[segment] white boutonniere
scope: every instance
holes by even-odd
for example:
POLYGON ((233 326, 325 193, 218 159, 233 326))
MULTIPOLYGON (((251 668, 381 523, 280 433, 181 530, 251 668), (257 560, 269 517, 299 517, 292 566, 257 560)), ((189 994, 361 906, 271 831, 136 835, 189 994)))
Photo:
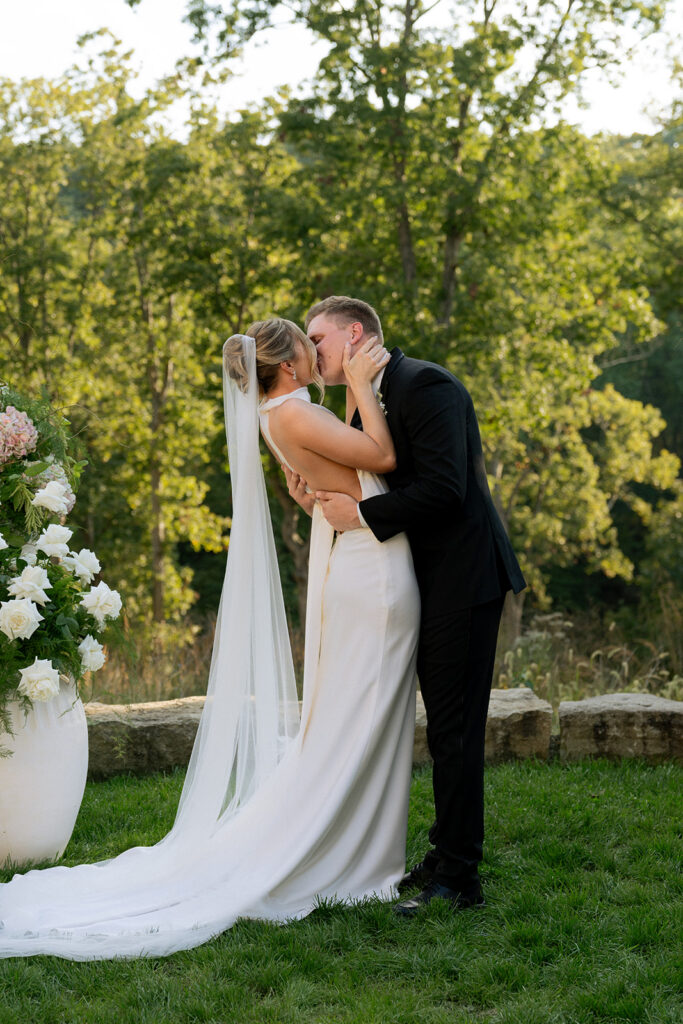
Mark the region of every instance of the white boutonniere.
POLYGON ((385 406, 382 393, 380 389, 377 390, 376 396, 378 403, 384 414, 386 417, 387 413, 386 406, 385 406))

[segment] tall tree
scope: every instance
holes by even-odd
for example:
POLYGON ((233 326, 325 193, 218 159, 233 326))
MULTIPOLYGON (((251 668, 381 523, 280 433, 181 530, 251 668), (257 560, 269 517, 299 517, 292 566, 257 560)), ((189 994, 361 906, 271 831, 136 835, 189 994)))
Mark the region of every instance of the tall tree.
MULTIPOLYGON (((683 304, 681 300, 680 276, 683 263, 683 112, 680 99, 661 118, 661 130, 649 136, 635 135, 629 138, 605 138, 601 144, 609 169, 593 182, 605 212, 605 233, 610 235, 614 246, 627 247, 633 255, 627 271, 634 288, 646 289, 657 315, 663 322, 663 329, 652 346, 642 351, 627 334, 617 349, 606 357, 603 363, 604 378, 632 397, 657 404, 667 421, 662 441, 683 457, 683 405, 680 400, 683 383, 683 304)), ((683 83, 682 71, 672 85, 674 93, 683 83)))
MULTIPOLYGON (((661 330, 645 291, 628 275, 629 244, 605 261, 605 238, 591 224, 598 211, 590 172, 600 173, 601 157, 576 132, 549 124, 586 69, 618 62, 624 23, 646 33, 660 26, 665 4, 624 2, 505 4, 492 0, 460 5, 448 31, 427 28, 430 5, 419 0, 357 0, 343 5, 330 0, 295 0, 287 10, 329 46, 306 97, 291 102, 280 118, 280 136, 300 160, 299 182, 314 180, 325 199, 305 225, 309 251, 299 292, 307 300, 333 291, 358 292, 381 309, 389 338, 403 339, 408 349, 449 364, 469 385, 480 408, 495 497, 525 558, 537 598, 543 599, 549 567, 581 559, 588 568, 629 576, 633 568, 620 547, 611 510, 619 499, 641 506, 611 443, 624 421, 625 400, 613 389, 592 395, 603 358, 627 336, 639 348, 661 330), (595 436, 611 442, 593 445, 595 436)), ((187 15, 215 61, 227 67, 243 42, 271 23, 276 2, 213 4, 192 0, 187 15)), ((670 485, 676 461, 653 450, 653 440, 664 426, 660 417, 636 401, 627 406, 636 447, 645 453, 633 476, 661 488, 670 485)), ((518 629, 523 597, 509 611, 511 632, 518 629)))
MULTIPOLYGON (((343 165, 355 161, 371 164, 384 218, 391 224, 404 298, 410 300, 425 283, 434 319, 446 327, 452 323, 462 250, 490 186, 510 161, 519 160, 518 138, 533 122, 557 111, 560 101, 576 86, 585 68, 613 64, 620 55, 624 25, 648 31, 659 27, 666 4, 658 0, 617 0, 608 4, 601 0, 539 0, 531 4, 505 4, 497 0, 471 0, 458 6, 449 30, 425 29, 426 17, 436 5, 420 0, 355 0, 341 5, 337 0, 295 0, 286 6, 294 19, 331 47, 318 70, 312 95, 294 108, 308 125, 308 138, 323 142, 322 160, 337 147, 336 175, 343 174, 343 165), (439 273, 435 275, 433 246, 415 224, 426 201, 431 206, 428 239, 437 241, 439 273), (432 185, 427 197, 425 171, 432 185)), ((271 23, 279 0, 234 0, 217 4, 202 0, 189 0, 187 18, 216 61, 230 61, 244 42, 271 23)))
POLYGON ((10 343, 3 355, 1 370, 19 386, 33 388, 43 382, 58 405, 70 409, 73 423, 85 437, 93 466, 86 476, 79 506, 88 543, 100 543, 102 531, 116 553, 119 581, 128 595, 129 614, 158 624, 180 621, 196 596, 190 585, 190 572, 178 565, 174 547, 180 539, 213 551, 225 548, 227 518, 213 513, 203 504, 207 486, 199 477, 208 457, 207 441, 219 431, 215 405, 206 394, 206 377, 213 363, 200 355, 197 327, 186 292, 179 287, 178 266, 185 257, 170 241, 182 217, 194 166, 186 147, 165 137, 153 117, 170 95, 169 85, 136 103, 126 90, 130 71, 116 46, 104 51, 101 65, 70 73, 56 88, 37 82, 5 90, 7 115, 2 136, 2 159, 19 171, 9 179, 3 211, 3 256, 14 272, 3 284, 0 328, 10 343))
MULTIPOLYGON (((227 335, 272 312, 298 319, 311 301, 333 291, 357 292, 379 308, 389 341, 450 366, 472 390, 480 417, 492 488, 541 602, 553 566, 629 577, 634 568, 618 533, 615 511, 624 506, 663 543, 666 501, 675 491, 676 462, 662 445, 663 420, 654 407, 660 383, 638 393, 611 375, 620 365, 638 367, 667 324, 671 339, 677 322, 674 269, 680 232, 675 197, 678 152, 673 124, 656 141, 592 142, 564 124, 542 124, 544 101, 551 105, 591 58, 608 60, 589 32, 600 6, 525 8, 517 19, 491 2, 469 26, 462 21, 449 33, 425 30, 425 4, 359 3, 342 8, 327 2, 294 5, 331 48, 306 99, 270 101, 223 122, 181 78, 171 78, 136 101, 130 95, 130 64, 115 44, 55 84, 2 85, 1 178, 0 372, 31 389, 45 383, 86 439, 91 463, 79 499, 85 539, 114 553, 135 620, 183 630, 195 595, 188 555, 226 548, 225 445, 221 421, 221 343, 227 335), (163 129, 163 107, 181 94, 191 97, 186 139, 174 139, 163 129)), ((265 456, 265 465, 302 614, 306 548, 281 481, 265 456)), ((272 2, 210 9, 194 3, 193 18, 207 33, 219 10, 229 14, 219 59, 271 17, 272 2)), ((619 4, 618 11, 656 25, 659 7, 619 4)), ((511 630, 519 628, 520 602, 510 612, 511 630)))
POLYGON ((93 280, 86 243, 70 215, 68 196, 69 165, 75 150, 73 130, 84 109, 84 98, 75 94, 65 78, 48 87, 39 79, 17 84, 5 79, 0 81, 0 315, 0 372, 35 390, 45 385, 53 393, 57 385, 62 399, 68 403, 79 391, 80 384, 72 360, 79 350, 79 335, 86 334, 93 280))

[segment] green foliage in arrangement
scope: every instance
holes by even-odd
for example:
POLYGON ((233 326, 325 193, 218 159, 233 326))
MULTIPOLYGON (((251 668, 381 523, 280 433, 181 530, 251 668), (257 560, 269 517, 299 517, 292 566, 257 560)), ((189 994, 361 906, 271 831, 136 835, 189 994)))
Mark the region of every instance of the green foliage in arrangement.
MULTIPOLYGON (((92 466, 81 488, 74 524, 107 553, 115 583, 127 596, 127 623, 143 649, 173 656, 198 633, 192 609, 216 605, 229 531, 229 486, 222 416, 220 352, 224 338, 259 318, 277 313, 301 321, 310 303, 331 292, 357 294, 378 307, 389 344, 446 365, 466 383, 476 401, 493 495, 523 563, 534 607, 548 609, 558 596, 557 579, 571 579, 582 604, 603 601, 606 580, 651 632, 675 637, 678 582, 674 577, 683 438, 678 397, 682 383, 680 298, 676 278, 683 227, 679 198, 683 125, 675 102, 652 137, 587 137, 555 116, 587 67, 617 65, 624 23, 643 34, 660 25, 664 4, 611 4, 459 7, 449 28, 428 28, 427 3, 294 2, 288 11, 329 47, 309 85, 222 119, 205 99, 203 83, 231 74, 236 53, 275 17, 276 3, 193 3, 187 17, 206 46, 204 63, 189 62, 139 100, 131 97, 132 66, 119 45, 104 34, 84 41, 83 63, 55 82, 0 83, 0 338, 0 373, 31 394, 43 387, 68 414, 92 466), (164 111, 181 96, 190 104, 185 136, 178 142, 164 128, 164 111)), ((292 622, 301 617, 305 579, 301 529, 272 466, 266 464, 292 622)), ((523 594, 511 610, 510 637, 520 635, 523 594)))
MULTIPOLYGON (((306 919, 285 927, 247 920, 202 947, 161 959, 76 964, 52 957, 0 960, 0 1024, 70 1022, 81 1024, 195 1024, 199 1021, 233 1024, 468 1024, 481 1020, 521 1024, 605 1022, 672 1024, 680 1018, 680 884, 678 818, 681 769, 673 765, 585 763, 568 766, 527 762, 487 768, 487 834, 483 871, 487 907, 457 914, 436 902, 412 922, 397 919, 388 903, 349 907, 324 904, 306 919)), ((183 778, 178 774, 143 779, 130 777, 89 785, 64 863, 76 863, 111 856, 133 845, 157 842, 171 826, 183 778)), ((431 772, 424 769, 413 776, 407 860, 417 859, 425 852, 432 811, 431 772)))

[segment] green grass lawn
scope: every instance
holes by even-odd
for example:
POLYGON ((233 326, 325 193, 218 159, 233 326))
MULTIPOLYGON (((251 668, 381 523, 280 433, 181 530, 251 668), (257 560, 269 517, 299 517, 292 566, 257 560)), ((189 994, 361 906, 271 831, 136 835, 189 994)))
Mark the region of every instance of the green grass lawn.
MULTIPOLYGON (((398 919, 387 905, 374 903, 356 907, 323 906, 303 921, 283 927, 245 920, 201 948, 154 960, 77 963, 49 957, 0 960, 0 1024, 186 1024, 266 1023, 329 1024, 457 1024, 461 1022, 680 1022, 683 1018, 681 959, 681 768, 598 762, 567 766, 529 762, 487 769, 487 842, 483 873, 488 904, 484 909, 455 912, 437 901, 410 922, 398 919)), ((125 778, 89 785, 65 863, 101 859, 135 844, 155 842, 170 827, 183 778, 178 774, 141 779, 125 778)), ((412 863, 426 848, 431 802, 430 770, 414 775, 407 859, 412 863)))

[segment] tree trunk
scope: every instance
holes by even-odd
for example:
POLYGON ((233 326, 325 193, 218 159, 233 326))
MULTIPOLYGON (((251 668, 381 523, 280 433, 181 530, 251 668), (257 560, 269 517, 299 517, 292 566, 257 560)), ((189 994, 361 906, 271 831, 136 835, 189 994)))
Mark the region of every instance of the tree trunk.
MULTIPOLYGON (((397 80, 396 84, 397 100, 392 106, 388 90, 377 81, 375 85, 382 101, 384 111, 391 119, 392 132, 389 147, 397 198, 396 210, 397 216, 397 237, 404 283, 410 290, 414 289, 417 275, 417 266, 413 243, 410 213, 406 196, 406 162, 411 150, 410 140, 407 134, 408 122, 406 108, 406 102, 408 94, 408 83, 407 72, 404 67, 397 80)), ((408 51, 412 45, 414 26, 415 7, 414 0, 406 0, 403 12, 403 27, 400 47, 408 51)), ((375 45, 379 45, 378 37, 375 45)))
POLYGON ((404 281, 406 285, 412 286, 416 278, 416 265, 409 214, 405 200, 402 200, 399 207, 398 234, 400 256, 402 265, 404 281))
POLYGON ((515 642, 521 636, 522 616, 526 593, 525 590, 516 595, 509 591, 506 595, 498 638, 498 651, 500 656, 512 648, 515 642))
POLYGON ((164 622, 164 616, 163 559, 163 548, 164 534, 161 512, 160 485, 160 468, 153 452, 150 462, 150 485, 152 520, 151 529, 151 542, 153 581, 153 618, 155 622, 164 622))
MULTIPOLYGON (((515 595, 509 590, 506 595, 500 626, 497 649, 497 658, 499 662, 505 652, 512 647, 521 634, 522 614, 527 590, 515 595)), ((506 511, 503 506, 500 485, 504 469, 504 465, 501 459, 494 455, 490 461, 493 484, 491 491, 493 501, 504 528, 508 533, 508 523, 506 511)))
POLYGON ((96 549, 96 520, 93 506, 90 504, 87 511, 85 528, 86 536, 86 542, 91 551, 96 549))
POLYGON ((147 294, 147 270, 144 257, 137 253, 136 258, 141 313, 147 335, 147 351, 146 370, 150 399, 150 447, 148 460, 151 516, 150 536, 152 571, 152 605, 153 621, 161 624, 164 620, 164 573, 163 560, 165 540, 161 496, 161 463, 159 447, 163 421, 166 380, 162 385, 159 363, 159 356, 152 303, 147 294))
POLYGON ((448 233, 445 239, 442 281, 442 305, 439 323, 445 326, 449 325, 452 317, 455 294, 456 273, 459 252, 462 241, 462 235, 455 229, 448 233))

